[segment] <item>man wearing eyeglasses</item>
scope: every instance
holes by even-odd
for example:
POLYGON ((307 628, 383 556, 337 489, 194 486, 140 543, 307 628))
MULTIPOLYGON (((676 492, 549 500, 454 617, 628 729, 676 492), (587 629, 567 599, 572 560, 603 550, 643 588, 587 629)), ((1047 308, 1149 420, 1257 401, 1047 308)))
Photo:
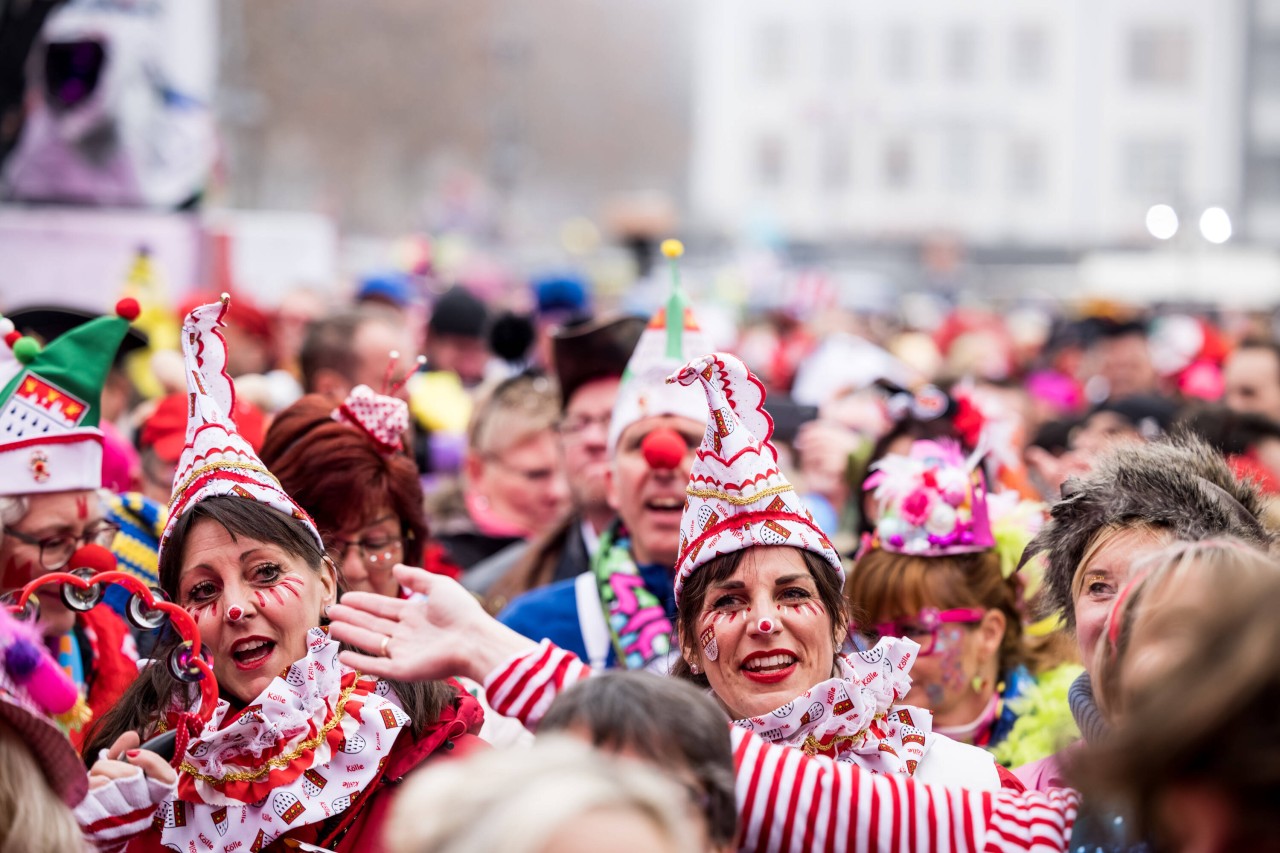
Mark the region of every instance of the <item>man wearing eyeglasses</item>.
POLYGON ((688 358, 712 350, 677 288, 641 333, 622 374, 605 435, 603 495, 618 516, 601 533, 587 568, 577 575, 528 592, 514 600, 498 615, 501 622, 532 639, 547 639, 589 661, 593 668, 645 669, 666 674, 677 651, 672 641, 674 612, 673 568, 679 544, 681 513, 693 457, 706 429, 706 400, 700 389, 667 383, 665 378, 682 367, 688 358))
POLYGON ((616 517, 606 495, 606 477, 610 463, 608 448, 609 425, 624 368, 646 323, 641 317, 615 316, 567 324, 552 335, 552 362, 561 395, 561 416, 558 433, 573 513, 554 529, 535 541, 517 544, 476 565, 463 582, 474 591, 488 596, 488 604, 496 612, 512 599, 532 589, 575 577, 588 570, 600 535, 616 517))
MULTIPOLYGON (((102 431, 98 428, 102 388, 113 356, 128 326, 125 318, 137 311, 123 302, 116 308, 120 316, 96 318, 70 329, 41 349, 32 338, 13 342, 13 355, 20 355, 18 370, 0 391, 0 592, 10 604, 24 585, 48 573, 78 568, 77 551, 90 544, 110 548, 118 528, 106 520, 100 493, 102 481, 102 431)), ((137 650, 125 622, 105 603, 81 612, 67 607, 57 586, 44 586, 27 605, 38 609, 40 631, 59 664, 72 676, 93 715, 99 716, 112 706, 136 675, 137 650)), ((77 747, 85 727, 70 733, 77 747)))

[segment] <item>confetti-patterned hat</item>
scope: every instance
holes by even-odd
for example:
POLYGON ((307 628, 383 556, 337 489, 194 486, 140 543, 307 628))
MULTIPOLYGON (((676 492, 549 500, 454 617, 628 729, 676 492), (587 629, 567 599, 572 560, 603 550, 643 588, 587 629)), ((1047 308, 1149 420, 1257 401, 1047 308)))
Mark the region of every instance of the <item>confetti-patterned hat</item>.
POLYGON ((681 524, 680 548, 676 564, 675 594, 678 600, 684 582, 696 569, 715 557, 757 545, 784 545, 811 551, 826 559, 843 583, 844 572, 837 552, 806 510, 792 486, 779 469, 776 451, 770 442, 774 423, 764 408, 765 390, 759 381, 736 356, 718 353, 693 360, 667 381, 687 386, 701 381, 710 413, 706 432, 693 464, 681 524))
POLYGON ((196 307, 184 318, 182 341, 187 377, 189 407, 186 443, 176 470, 168 522, 159 546, 162 553, 178 519, 196 503, 211 497, 232 495, 264 504, 304 522, 322 553, 325 548, 312 519, 285 493, 276 477, 267 469, 246 439, 240 435, 227 413, 234 410, 235 387, 226 370, 227 344, 219 331, 231 300, 225 293, 220 301, 196 307))

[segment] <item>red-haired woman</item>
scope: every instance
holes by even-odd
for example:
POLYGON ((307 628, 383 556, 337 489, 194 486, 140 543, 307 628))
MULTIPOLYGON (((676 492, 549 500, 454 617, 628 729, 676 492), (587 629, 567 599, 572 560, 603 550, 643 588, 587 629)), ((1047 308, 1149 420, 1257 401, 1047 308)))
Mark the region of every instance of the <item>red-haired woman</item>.
POLYGON ((405 451, 401 438, 408 427, 408 411, 405 402, 359 385, 337 409, 323 395, 307 395, 280 413, 269 428, 260 454, 265 464, 277 475, 284 489, 313 517, 340 572, 344 588, 395 596, 402 593, 390 570, 395 563, 419 565, 457 577, 428 545, 422 490, 416 465, 405 451))

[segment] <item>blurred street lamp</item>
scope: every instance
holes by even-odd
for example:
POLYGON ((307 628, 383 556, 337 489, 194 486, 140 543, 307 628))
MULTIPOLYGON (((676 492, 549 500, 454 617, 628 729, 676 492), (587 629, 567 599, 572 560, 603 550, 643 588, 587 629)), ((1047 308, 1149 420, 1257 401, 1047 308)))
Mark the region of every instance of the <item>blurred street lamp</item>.
POLYGON ((1202 214, 1199 221, 1200 232, 1207 241, 1216 245, 1223 244, 1231 238, 1233 231, 1231 219, 1223 208, 1214 206, 1206 209, 1202 214))
POLYGON ((1145 221, 1148 232, 1158 240, 1168 240, 1175 236, 1179 227, 1179 221, 1178 216, 1174 208, 1166 204, 1155 204, 1147 211, 1145 221))

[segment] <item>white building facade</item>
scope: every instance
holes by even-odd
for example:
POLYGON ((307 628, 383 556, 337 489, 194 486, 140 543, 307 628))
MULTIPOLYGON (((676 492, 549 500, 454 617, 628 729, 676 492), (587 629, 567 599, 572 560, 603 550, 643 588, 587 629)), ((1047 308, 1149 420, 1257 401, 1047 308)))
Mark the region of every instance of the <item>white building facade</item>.
POLYGON ((918 239, 943 232, 973 244, 1085 248, 1148 241, 1143 218, 1152 204, 1170 203, 1190 222, 1208 205, 1240 208, 1245 126, 1244 70, 1250 0, 982 0, 918 0, 890 3, 862 0, 702 0, 696 48, 690 202, 700 225, 734 236, 764 224, 792 239, 821 242, 845 239, 918 239))

